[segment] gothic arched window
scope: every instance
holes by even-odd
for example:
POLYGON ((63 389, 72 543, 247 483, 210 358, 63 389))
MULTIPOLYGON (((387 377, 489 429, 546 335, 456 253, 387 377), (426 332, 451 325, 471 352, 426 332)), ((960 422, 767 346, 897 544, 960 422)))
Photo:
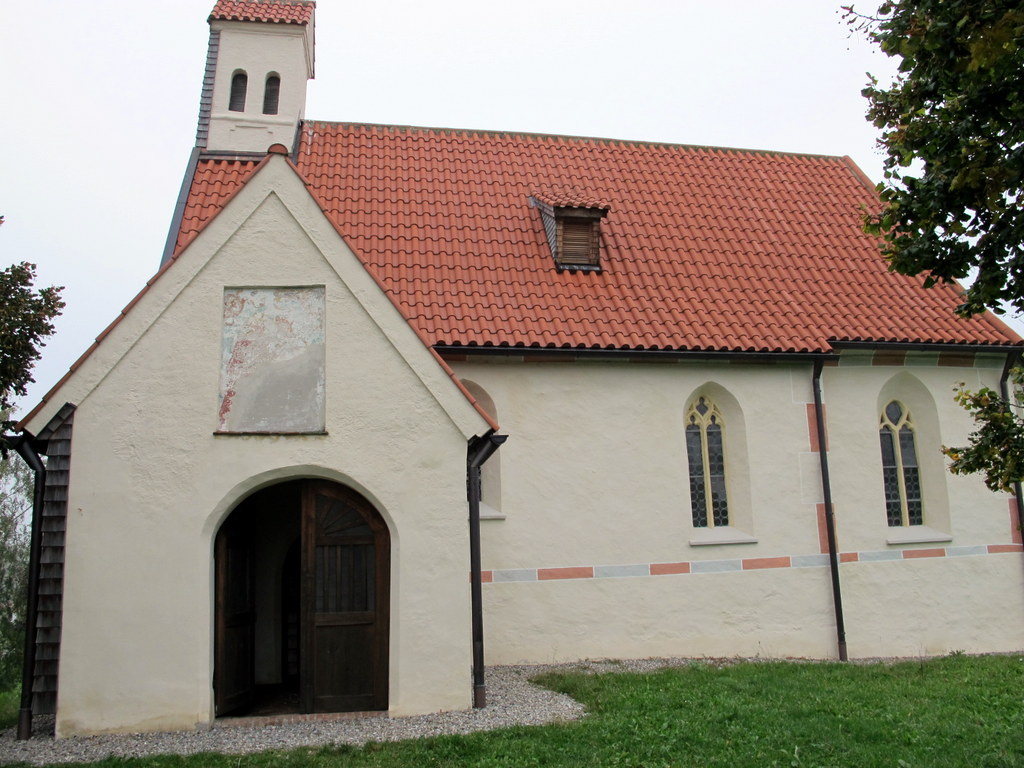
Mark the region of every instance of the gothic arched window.
POLYGON ((247 74, 240 70, 235 72, 232 78, 229 103, 228 107, 230 111, 244 112, 246 99, 247 85, 247 74))
POLYGON ((909 411, 899 402, 894 400, 884 407, 880 421, 880 437, 884 488, 888 525, 892 527, 923 524, 922 498, 919 467, 915 442, 915 434, 909 411))
POLYGON ((685 434, 688 462, 692 516, 694 527, 716 527, 729 525, 729 519, 726 490, 724 442, 724 426, 720 411, 708 398, 701 396, 694 400, 687 411, 685 434))

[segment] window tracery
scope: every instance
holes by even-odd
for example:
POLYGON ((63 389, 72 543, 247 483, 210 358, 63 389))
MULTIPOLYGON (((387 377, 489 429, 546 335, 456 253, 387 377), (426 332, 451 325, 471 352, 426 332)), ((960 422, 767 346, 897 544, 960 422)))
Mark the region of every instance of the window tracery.
POLYGON ((898 401, 892 400, 883 410, 880 420, 880 439, 886 510, 888 525, 893 527, 923 524, 923 511, 920 472, 917 455, 914 426, 908 409, 898 401))
POLYGON ((717 527, 729 525, 729 518, 725 472, 724 423, 719 409, 707 397, 701 396, 694 400, 687 412, 685 434, 688 463, 692 517, 694 527, 717 527))

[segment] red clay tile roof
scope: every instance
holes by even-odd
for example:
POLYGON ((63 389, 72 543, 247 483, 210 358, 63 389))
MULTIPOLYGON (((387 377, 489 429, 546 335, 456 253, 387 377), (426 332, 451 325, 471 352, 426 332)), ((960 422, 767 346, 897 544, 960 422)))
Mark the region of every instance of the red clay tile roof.
MULTIPOLYGON (((829 157, 567 137, 314 122, 303 125, 296 164, 311 190, 348 243, 420 335, 433 344, 574 348, 794 352, 828 352, 830 340, 1016 345, 1018 337, 990 314, 966 320, 955 317, 956 291, 951 285, 924 289, 920 280, 890 273, 873 240, 860 231, 861 211, 878 204, 873 189, 848 158, 829 157), (538 210, 528 205, 531 194, 568 187, 586 190, 583 200, 610 203, 611 211, 602 222, 602 272, 559 272, 553 263, 538 210)), ((255 167, 253 162, 206 160, 199 163, 179 237, 179 248, 187 243, 255 167)))
POLYGON ((311 0, 218 0, 208 20, 245 21, 289 23, 304 25, 309 23, 316 3, 311 0))
POLYGON ((593 208, 605 210, 610 209, 610 203, 598 199, 594 195, 577 188, 546 188, 533 193, 533 197, 542 202, 554 207, 566 207, 593 208))

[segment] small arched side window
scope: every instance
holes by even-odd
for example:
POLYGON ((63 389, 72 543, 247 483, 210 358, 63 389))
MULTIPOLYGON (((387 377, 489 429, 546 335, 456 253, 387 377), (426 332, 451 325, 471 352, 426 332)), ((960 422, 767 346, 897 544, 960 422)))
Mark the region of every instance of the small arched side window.
POLYGON ((229 105, 229 111, 245 112, 247 85, 247 74, 240 70, 235 72, 232 78, 229 105))
POLYGON ((687 412, 685 434, 690 485, 690 494, 693 526, 699 528, 729 526, 729 520, 725 475, 724 426, 721 414, 717 407, 705 397, 701 396, 692 402, 687 412))
POLYGON ((280 77, 272 73, 266 77, 263 107, 263 114, 272 115, 278 114, 280 87, 280 77))
POLYGON ((920 475, 915 442, 915 434, 909 411, 900 402, 893 400, 882 411, 880 422, 880 439, 886 509, 888 525, 892 527, 923 524, 923 513, 920 475))

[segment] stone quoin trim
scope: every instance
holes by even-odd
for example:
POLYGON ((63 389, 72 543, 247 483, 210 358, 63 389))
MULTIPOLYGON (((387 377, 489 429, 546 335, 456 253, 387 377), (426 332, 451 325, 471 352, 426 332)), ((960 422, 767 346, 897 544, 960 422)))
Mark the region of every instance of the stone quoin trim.
POLYGON ((829 550, 828 545, 828 539, 825 504, 819 501, 816 505, 816 511, 819 546, 819 551, 823 554, 828 554, 829 550))
MULTIPOLYGON (((811 403, 806 403, 806 411, 810 450, 813 454, 819 452, 819 442, 817 428, 817 420, 815 410, 815 406, 812 401, 811 403)), ((823 405, 822 409, 825 426, 826 450, 828 450, 828 435, 827 431, 828 419, 828 415, 827 406, 823 405)))
POLYGON ((1024 540, 1021 529, 1018 524, 1017 509, 1017 500, 1015 496, 1011 496, 1008 501, 1008 509, 1010 518, 1011 540, 1014 544, 1019 545, 1024 544, 1024 540))
MULTIPOLYGON (((484 584, 500 583, 590 579, 623 578, 675 575, 694 575, 772 569, 828 567, 827 554, 802 555, 689 561, 689 562, 571 566, 513 569, 482 570, 481 579, 484 584)), ((840 553, 840 563, 849 564, 924 559, 942 557, 960 557, 1018 553, 1024 552, 1024 544, 1004 544, 973 545, 918 549, 886 550, 840 553)))

